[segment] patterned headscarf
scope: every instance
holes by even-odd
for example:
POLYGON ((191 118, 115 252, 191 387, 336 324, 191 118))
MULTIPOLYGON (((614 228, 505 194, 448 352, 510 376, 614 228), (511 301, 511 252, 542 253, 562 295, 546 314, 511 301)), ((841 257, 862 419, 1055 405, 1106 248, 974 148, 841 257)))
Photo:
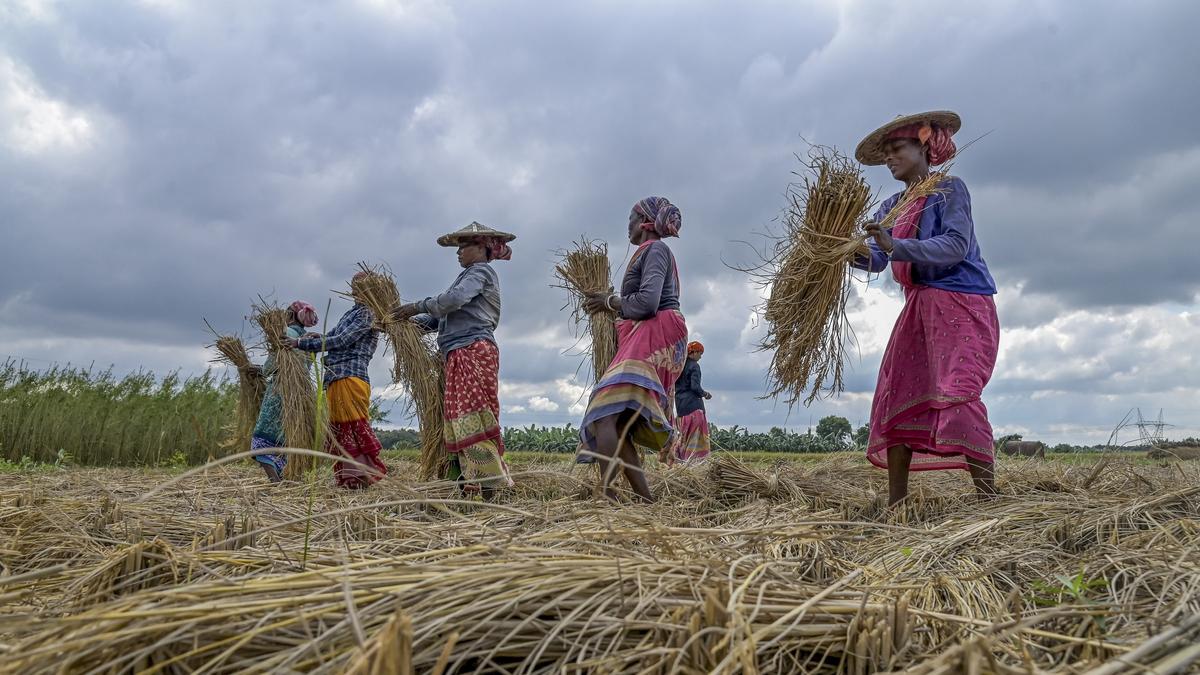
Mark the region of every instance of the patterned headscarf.
POLYGON ((290 304, 289 308, 295 315, 298 321, 302 326, 307 328, 315 326, 318 322, 319 318, 315 309, 311 304, 298 300, 290 304))
POLYGON ((914 123, 894 130, 887 135, 885 140, 889 140, 903 138, 916 140, 926 146, 926 155, 930 165, 934 166, 942 164, 951 159, 956 152, 956 146, 949 131, 941 127, 933 126, 928 123, 914 123))
POLYGON ((632 209, 630 217, 631 222, 642 222, 641 227, 648 231, 654 231, 660 238, 671 237, 677 237, 682 225, 680 210, 667 199, 663 197, 651 196, 637 202, 632 209))
POLYGON ((703 354, 705 350, 703 345, 697 341, 691 341, 687 346, 687 352, 689 355, 694 353, 698 353, 703 354))
POLYGON ((493 236, 488 237, 478 237, 474 238, 474 242, 484 246, 492 260, 510 260, 512 255, 511 249, 505 241, 501 237, 493 236))

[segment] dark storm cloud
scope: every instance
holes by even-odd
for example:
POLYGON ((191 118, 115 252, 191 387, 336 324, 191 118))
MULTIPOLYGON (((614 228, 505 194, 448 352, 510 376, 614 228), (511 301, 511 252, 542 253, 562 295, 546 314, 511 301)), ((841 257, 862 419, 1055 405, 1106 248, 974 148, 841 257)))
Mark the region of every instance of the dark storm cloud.
MULTIPOLYGON (((695 335, 706 342, 705 382, 717 392, 721 423, 800 424, 826 411, 864 418, 882 347, 877 339, 853 361, 845 397, 786 415, 787 407, 759 399, 768 355, 755 353, 754 289, 724 264, 747 259, 740 244, 777 217, 804 139, 851 150, 864 133, 896 114, 934 107, 952 107, 964 115, 963 141, 978 138, 954 167, 972 189, 979 238, 1001 288, 1001 320, 1022 342, 1002 359, 995 383, 998 424, 1029 409, 1008 401, 1023 391, 1085 396, 1109 374, 1123 391, 1151 391, 1147 368, 1090 339, 1113 317, 1160 327, 1169 319, 1132 310, 1159 302, 1190 308, 1200 287, 1187 238, 1200 214, 1189 193, 1200 178, 1200 94, 1186 83, 1200 61, 1191 33, 1200 9, 1191 3, 990 5, 814 2, 695 3, 377 2, 329 3, 24 3, 0 9, 0 211, 9 244, 0 253, 0 334, 8 352, 50 360, 87 358, 161 370, 204 367, 202 316, 223 330, 237 330, 258 294, 308 298, 333 320, 348 304, 336 295, 359 260, 389 263, 408 298, 439 292, 456 274, 453 253, 431 243, 437 234, 476 219, 519 234, 512 263, 498 263, 504 289, 503 378, 530 396, 545 395, 561 407, 510 420, 573 419, 559 382, 576 374, 561 291, 549 287, 555 251, 583 234, 608 239, 614 263, 628 257, 622 231, 631 202, 650 193, 667 195, 684 210, 684 236, 672 242, 686 281, 682 301, 695 335), (1058 321, 1080 311, 1102 323, 1058 321)), ((858 289, 850 309, 862 321, 891 322, 879 301, 897 296, 889 281, 858 289)), ((896 188, 884 171, 868 173, 883 197, 896 188)), ((1042 407, 1026 425, 1049 425, 1059 419, 1042 407)), ((1157 370, 1176 381, 1193 366, 1157 370)), ((379 358, 372 376, 381 387, 387 371, 379 358)), ((1158 342, 1137 337, 1159 359, 1158 342)))

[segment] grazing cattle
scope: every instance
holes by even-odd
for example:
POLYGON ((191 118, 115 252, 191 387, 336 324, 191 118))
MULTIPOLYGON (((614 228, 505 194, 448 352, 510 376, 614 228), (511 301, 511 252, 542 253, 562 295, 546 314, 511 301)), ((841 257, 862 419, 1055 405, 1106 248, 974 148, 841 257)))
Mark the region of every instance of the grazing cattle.
POLYGON ((1046 447, 1044 443, 1036 441, 1025 441, 1011 440, 1004 443, 1000 450, 1003 454, 1030 457, 1045 458, 1045 451, 1046 447))

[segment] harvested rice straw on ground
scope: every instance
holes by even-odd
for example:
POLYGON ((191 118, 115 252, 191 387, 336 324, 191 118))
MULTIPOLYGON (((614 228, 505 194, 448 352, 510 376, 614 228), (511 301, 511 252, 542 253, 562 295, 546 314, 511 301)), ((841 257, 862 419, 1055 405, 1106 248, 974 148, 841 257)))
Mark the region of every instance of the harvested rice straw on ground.
MULTIPOLYGON (((829 585, 796 579, 789 561, 726 562, 712 559, 625 557, 523 545, 481 544, 393 556, 383 565, 374 560, 309 571, 192 584, 186 589, 163 587, 120 598, 47 625, 21 641, 0 672, 74 672, 88 667, 105 672, 130 672, 155 667, 164 672, 342 672, 366 659, 404 664, 418 672, 610 672, 743 672, 738 666, 761 664, 764 672, 800 672, 826 663, 836 664, 850 645, 880 649, 893 640, 891 632, 861 636, 876 625, 854 628, 866 617, 893 617, 908 630, 913 616, 896 613, 894 603, 848 587, 861 574, 856 571, 829 585), (386 648, 392 658, 375 656, 386 648)), ((877 658, 868 665, 873 671, 887 662, 877 658)))
MULTIPOLYGON (((835 394, 841 391, 845 350, 851 331, 845 313, 851 271, 848 262, 867 251, 861 227, 873 207, 870 190, 858 165, 830 148, 815 148, 809 156, 803 181, 789 186, 784 232, 777 240, 771 258, 754 273, 770 291, 762 309, 769 331, 760 343, 760 349, 774 351, 768 375, 768 397, 786 395, 789 406, 801 400, 807 405, 824 393, 835 394)), ((915 200, 936 192, 945 174, 939 171, 912 188, 883 221, 887 227, 915 200)))
POLYGON ((248 448, 264 395, 266 386, 265 379, 261 371, 255 368, 241 339, 236 336, 218 336, 214 346, 220 355, 214 360, 237 368, 238 373, 239 391, 232 436, 225 444, 241 450, 248 448))
POLYGON ((359 267, 366 274, 353 283, 352 294, 370 308, 375 315, 376 326, 387 336, 394 358, 392 372, 393 381, 407 389, 415 407, 421 440, 421 479, 428 480, 445 477, 448 469, 448 457, 444 449, 443 386, 443 368, 440 355, 425 337, 420 327, 408 320, 397 321, 392 312, 402 304, 393 276, 382 268, 375 268, 360 262, 359 267))
MULTIPOLYGON (((321 449, 329 435, 327 412, 318 402, 318 394, 307 355, 290 348, 284 341, 288 324, 288 310, 266 305, 255 305, 254 320, 262 330, 265 344, 275 363, 274 385, 281 398, 282 410, 283 439, 290 448, 321 449)), ((292 455, 286 465, 284 478, 296 481, 315 467, 316 460, 310 456, 292 455)))
MULTIPOLYGON (((555 287, 567 289, 570 294, 568 305, 572 310, 572 317, 577 327, 584 319, 583 303, 589 293, 612 293, 607 247, 604 242, 581 239, 572 250, 559 252, 561 262, 555 266, 555 275, 560 282, 555 287)), ((617 342, 615 324, 616 315, 610 311, 586 315, 586 333, 589 339, 592 364, 593 380, 597 382, 610 365, 617 351, 617 342)))

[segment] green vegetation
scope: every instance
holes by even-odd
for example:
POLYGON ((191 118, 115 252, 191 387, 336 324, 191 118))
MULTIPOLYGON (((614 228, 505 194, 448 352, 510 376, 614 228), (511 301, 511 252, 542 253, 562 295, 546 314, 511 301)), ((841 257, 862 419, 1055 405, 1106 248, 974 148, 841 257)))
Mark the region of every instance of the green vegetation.
POLYGON ((11 360, 0 366, 0 458, 13 463, 60 464, 64 461, 88 465, 139 465, 168 466, 182 463, 196 464, 222 453, 220 444, 229 434, 224 427, 233 420, 237 385, 208 373, 184 379, 174 372, 160 379, 145 371, 118 378, 111 372, 65 366, 36 372, 11 360))
MULTIPOLYGON (((145 371, 118 378, 111 371, 67 366, 38 371, 11 361, 0 364, 0 471, 73 465, 182 467, 197 464, 242 448, 225 448, 236 405, 237 383, 208 373, 184 379, 175 373, 159 378, 145 371)), ((776 427, 760 434, 736 425, 725 428, 709 426, 714 450, 733 454, 751 462, 795 461, 840 452, 862 453, 868 432, 865 426, 854 429, 845 417, 828 416, 818 421, 815 428, 802 433, 776 427)), ((554 427, 532 426, 504 428, 506 450, 546 461, 561 461, 576 451, 579 429, 573 425, 554 427)), ((1082 463, 1097 460, 1106 447, 1062 444, 1046 448, 1057 460, 1082 463)), ((377 430, 383 447, 393 450, 414 450, 420 446, 420 433, 411 429, 377 430)), ((372 403, 372 420, 386 422, 387 413, 378 399, 372 403)), ((1196 438, 1165 443, 1166 447, 1200 445, 1196 438)), ((1146 450, 1126 447, 1120 450, 1146 450)))
MULTIPOLYGON (((824 453, 844 451, 855 448, 851 436, 851 424, 844 418, 832 416, 821 419, 816 432, 797 433, 776 427, 765 433, 755 433, 736 425, 723 429, 710 424, 710 435, 715 449, 736 452, 763 453, 824 453)), ((506 450, 546 453, 575 453, 579 437, 578 427, 569 424, 559 427, 535 426, 504 428, 503 436, 506 450)), ((420 439, 418 432, 411 429, 381 430, 377 432, 383 447, 395 449, 411 449, 419 447, 420 439)))

